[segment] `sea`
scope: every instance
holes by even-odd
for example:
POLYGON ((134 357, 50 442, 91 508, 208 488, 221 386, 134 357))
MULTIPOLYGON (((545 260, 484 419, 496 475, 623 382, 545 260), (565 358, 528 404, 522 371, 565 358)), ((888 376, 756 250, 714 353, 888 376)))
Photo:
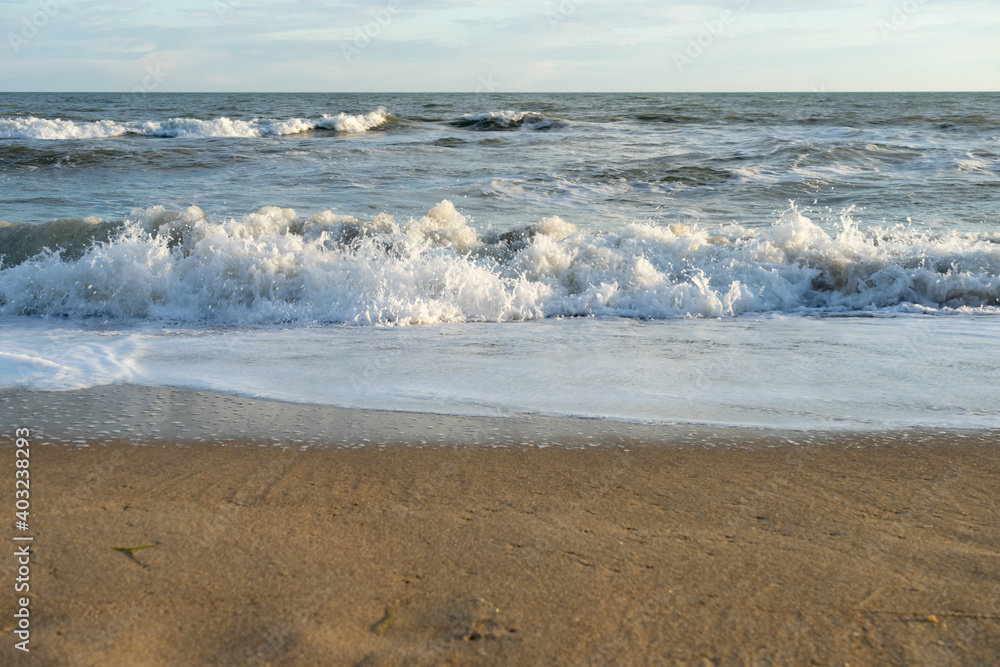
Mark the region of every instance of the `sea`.
POLYGON ((1000 93, 819 94, 342 94, 0 93, 0 390, 65 391, 112 384, 191 388, 295 403, 452 415, 564 416, 647 424, 692 424, 794 430, 1000 429, 1000 93))

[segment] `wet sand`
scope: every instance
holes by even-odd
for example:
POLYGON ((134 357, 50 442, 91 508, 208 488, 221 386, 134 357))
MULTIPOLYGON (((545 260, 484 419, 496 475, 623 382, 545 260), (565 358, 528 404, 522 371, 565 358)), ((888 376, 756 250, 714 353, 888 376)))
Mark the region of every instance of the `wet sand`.
MULTIPOLYGON (((0 425, 8 435, 16 425, 32 428, 32 663, 99 665, 328 665, 995 664, 1000 658, 1000 433, 787 433, 683 427, 642 427, 577 420, 451 418, 304 407, 176 390, 119 387, 58 394, 0 393, 0 425)), ((29 664, 13 647, 13 557, 2 564, 3 664, 29 664)), ((13 474, 7 474, 0 488, 13 505, 13 474)), ((12 461, 12 438, 4 439, 5 456, 12 461)))

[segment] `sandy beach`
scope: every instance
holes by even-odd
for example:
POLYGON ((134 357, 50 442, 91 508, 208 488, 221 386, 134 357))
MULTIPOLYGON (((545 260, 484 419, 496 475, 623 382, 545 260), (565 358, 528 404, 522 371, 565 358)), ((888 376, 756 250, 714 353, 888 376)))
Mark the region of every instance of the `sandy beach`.
MULTIPOLYGON (((495 665, 994 664, 1000 656, 1000 527, 996 521, 1000 433, 811 434, 611 425, 594 420, 482 419, 333 410, 174 390, 119 387, 56 394, 4 392, 4 433, 17 424, 35 429, 32 451, 31 658, 12 648, 14 594, 2 596, 5 641, 0 651, 3 664, 90 665, 495 665), (210 424, 217 401, 229 406, 232 426, 218 422, 219 444, 178 436, 176 430, 210 424), (169 412, 154 425, 123 417, 140 403, 169 412), (299 441, 325 436, 326 444, 280 446, 297 424, 299 441), (128 428, 162 431, 142 441, 110 434, 128 428), (259 438, 240 436, 239 428, 258 428, 259 438), (270 421, 270 429, 252 423, 254 413, 270 421)), ((8 592, 15 571, 10 557, 2 574, 8 592)), ((2 497, 13 499, 13 477, 4 477, 2 497)), ((13 438, 5 439, 5 456, 12 457, 13 438)))

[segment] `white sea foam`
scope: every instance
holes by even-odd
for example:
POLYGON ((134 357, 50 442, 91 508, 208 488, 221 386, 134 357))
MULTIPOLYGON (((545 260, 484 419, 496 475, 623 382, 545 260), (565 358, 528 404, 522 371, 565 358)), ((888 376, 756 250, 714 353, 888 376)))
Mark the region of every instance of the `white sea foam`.
POLYGON ((1000 165, 1000 160, 991 160, 985 157, 973 155, 971 152, 967 154, 965 159, 956 159, 955 162, 958 171, 964 173, 971 173, 986 170, 993 166, 1000 165))
POLYGON ((557 316, 599 315, 651 319, 686 317, 726 317, 765 312, 807 313, 870 312, 1000 312, 1000 234, 924 233, 905 228, 863 230, 846 212, 836 233, 827 232, 792 207, 769 228, 759 230, 633 223, 616 233, 588 234, 555 216, 505 232, 480 232, 447 200, 421 217, 399 222, 384 214, 365 220, 328 211, 303 220, 290 208, 265 207, 240 219, 211 220, 197 207, 175 212, 159 207, 135 210, 111 242, 94 245, 69 257, 50 251, 0 269, 0 314, 82 318, 93 317, 227 323, 348 322, 362 324, 427 324, 462 321, 511 321, 557 316))
MULTIPOLYGON (((830 318, 776 317, 641 323, 611 318, 550 319, 516 326, 462 325, 420 328, 176 326, 150 322, 138 325, 28 319, 0 322, 0 386, 59 391, 115 383, 189 387, 294 402, 435 413, 522 416, 527 413, 650 422, 679 422, 800 429, 1000 428, 1000 360, 994 352, 1000 341, 1000 318, 900 316, 875 318, 830 318)), ((79 436, 79 427, 68 422, 62 424, 79 436)))
POLYGON ((233 138, 290 135, 319 129, 350 133, 362 133, 385 124, 391 117, 383 107, 365 114, 353 115, 341 113, 335 116, 325 114, 317 119, 294 118, 283 120, 242 120, 223 117, 206 120, 191 118, 172 118, 164 121, 118 122, 107 120, 89 122, 29 117, 0 118, 0 139, 35 139, 52 140, 109 138, 128 134, 168 138, 205 138, 228 137, 233 138))
POLYGON ((93 139, 120 136, 129 132, 126 127, 113 121, 107 120, 80 123, 59 119, 50 119, 31 117, 16 117, 12 118, 0 118, 0 139, 43 139, 47 140, 68 139, 93 139))
POLYGON ((102 384, 132 381, 135 375, 137 350, 135 338, 128 336, 91 335, 82 340, 76 335, 50 330, 47 323, 37 322, 35 326, 24 329, 9 329, 0 327, 0 344, 4 349, 0 354, 0 387, 21 386, 39 390, 62 390, 83 388, 102 384))
POLYGON ((317 127, 344 132, 364 132, 382 125, 387 122, 389 117, 384 107, 375 111, 361 115, 350 115, 341 113, 336 116, 325 115, 315 122, 317 127))

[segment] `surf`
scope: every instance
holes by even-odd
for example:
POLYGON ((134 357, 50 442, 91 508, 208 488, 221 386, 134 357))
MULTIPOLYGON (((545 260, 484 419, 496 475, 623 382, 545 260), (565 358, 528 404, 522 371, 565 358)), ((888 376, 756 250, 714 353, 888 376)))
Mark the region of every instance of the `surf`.
POLYGON ((504 230, 478 226, 446 199, 421 216, 400 220, 386 213, 364 218, 330 210, 302 218, 291 208, 265 207, 238 218, 210 218, 198 206, 178 211, 159 206, 135 210, 121 222, 81 217, 38 225, 0 225, 0 313, 9 316, 124 319, 245 324, 344 323, 363 325, 424 325, 451 322, 505 322, 558 317, 605 316, 641 319, 725 318, 764 313, 819 314, 919 312, 935 314, 1000 313, 1000 235, 993 233, 928 232, 904 227, 863 227, 845 211, 838 230, 826 231, 792 205, 770 227, 748 229, 735 224, 715 228, 637 221, 611 233, 587 232, 556 215, 504 230))

